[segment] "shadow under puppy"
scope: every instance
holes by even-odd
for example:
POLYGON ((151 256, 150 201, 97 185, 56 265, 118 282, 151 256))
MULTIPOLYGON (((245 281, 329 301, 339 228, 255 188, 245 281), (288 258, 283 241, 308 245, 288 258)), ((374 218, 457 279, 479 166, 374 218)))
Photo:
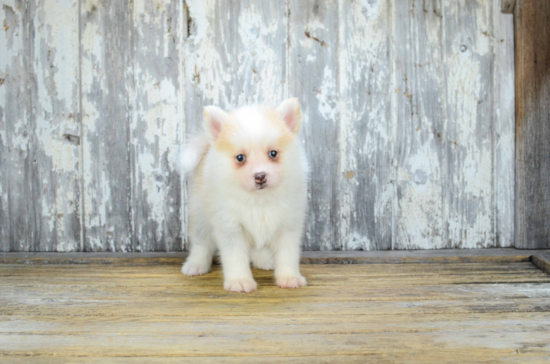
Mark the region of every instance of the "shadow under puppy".
POLYGON ((250 268, 250 262, 257 268, 268 270, 274 269, 276 284, 283 288, 297 288, 307 285, 306 280, 300 273, 300 247, 307 206, 307 183, 309 168, 305 153, 297 137, 302 121, 298 99, 287 99, 276 109, 254 106, 242 108, 228 114, 215 106, 205 106, 204 115, 205 132, 195 137, 184 149, 181 159, 183 173, 192 172, 190 189, 189 216, 190 255, 182 268, 182 273, 190 276, 203 274, 210 271, 214 252, 219 249, 224 277, 224 288, 229 291, 250 292, 258 289, 250 268))

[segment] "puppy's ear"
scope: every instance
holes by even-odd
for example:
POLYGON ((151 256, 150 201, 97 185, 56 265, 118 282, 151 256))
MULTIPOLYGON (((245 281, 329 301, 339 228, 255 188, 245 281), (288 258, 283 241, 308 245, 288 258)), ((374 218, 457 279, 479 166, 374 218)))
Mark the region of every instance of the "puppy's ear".
POLYGON ((292 98, 284 101, 276 110, 281 119, 282 119, 293 134, 298 134, 301 126, 302 120, 299 102, 297 98, 292 98))
POLYGON ((204 124, 207 134, 212 141, 216 141, 221 134, 222 126, 228 119, 228 114, 219 108, 214 106, 206 106, 204 109, 204 124))

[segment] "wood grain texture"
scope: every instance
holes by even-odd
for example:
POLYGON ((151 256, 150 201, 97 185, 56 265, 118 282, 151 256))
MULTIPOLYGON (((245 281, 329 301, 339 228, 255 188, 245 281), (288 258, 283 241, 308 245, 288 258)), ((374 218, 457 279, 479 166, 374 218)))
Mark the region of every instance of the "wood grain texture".
POLYGON ((182 250, 181 202, 182 202, 180 177, 177 169, 176 156, 179 146, 182 142, 184 113, 183 58, 182 52, 187 23, 183 15, 183 2, 156 1, 134 1, 132 19, 132 56, 131 79, 132 115, 130 124, 132 191, 132 251, 175 251, 182 250))
POLYGON ((53 1, 46 6, 42 1, 4 2, 2 6, 2 57, 0 74, 1 123, 1 149, 0 224, 1 248, 6 251, 80 251, 79 156, 79 114, 78 5, 76 1, 63 2, 53 1), (57 22, 59 15, 64 20, 57 22))
POLYGON ((507 247, 514 246, 515 236, 515 155, 515 110, 514 77, 515 73, 514 54, 514 33, 513 16, 501 13, 496 1, 493 5, 493 36, 492 40, 494 57, 492 82, 493 96, 493 120, 494 176, 495 214, 494 222, 496 235, 496 245, 500 247, 507 247))
POLYGON ((135 1, 126 4, 117 2, 89 2, 83 10, 82 53, 84 132, 83 148, 84 174, 83 173, 86 251, 169 251, 182 250, 181 212, 181 182, 175 163, 177 150, 182 138, 181 124, 183 117, 183 89, 180 77, 183 71, 182 56, 183 28, 186 24, 183 18, 183 3, 135 1))
POLYGON ((175 266, 61 265, 41 266, 19 265, 0 265, 0 352, 4 360, 16 362, 31 358, 40 361, 103 361, 136 359, 150 362, 179 360, 256 362, 271 359, 301 362, 359 362, 367 360, 386 362, 453 362, 546 361, 550 356, 550 336, 546 328, 550 323, 550 278, 530 263, 485 264, 338 265, 311 265, 301 267, 310 285, 300 290, 283 290, 273 286, 273 272, 253 271, 260 290, 248 295, 226 293, 221 286, 221 270, 217 266, 212 273, 199 277, 184 277, 175 266))
POLYGON ((550 248, 550 145, 549 141, 550 131, 550 46, 550 2, 519 1, 516 6, 515 15, 515 52, 516 74, 515 83, 517 96, 516 103, 516 246, 522 248, 550 248))
POLYGON ((444 69, 446 82, 444 91, 446 115, 447 120, 444 133, 446 161, 445 219, 448 225, 447 246, 454 248, 492 247, 496 245, 494 226, 494 205, 495 201, 494 182, 492 116, 492 64, 493 58, 491 42, 492 33, 492 7, 489 1, 461 1, 445 1, 442 10, 444 21, 444 69))
MULTIPOLYGON (((389 1, 353 2, 342 0, 338 2, 339 26, 338 40, 339 112, 339 166, 337 192, 337 223, 338 235, 332 249, 359 250, 382 250, 391 249, 392 232, 393 176, 391 149, 391 103, 387 95, 392 82, 392 72, 388 66, 391 62, 391 7, 389 1)), ((311 155, 309 159, 315 159, 316 155, 311 155)), ((316 173, 326 173, 320 169, 316 173)))
POLYGON ((393 8, 393 27, 394 39, 393 48, 394 88, 392 92, 395 136, 394 151, 396 192, 394 213, 395 235, 393 249, 424 249, 428 247, 439 248, 448 248, 445 192, 447 191, 446 178, 445 103, 444 96, 445 78, 442 44, 444 35, 441 3, 437 1, 423 3, 412 0, 393 8))
POLYGON ((338 189, 340 171, 339 148, 339 123, 340 119, 339 100, 338 30, 340 23, 338 12, 338 3, 334 1, 304 3, 298 0, 290 0, 289 5, 289 41, 290 47, 288 65, 288 94, 299 98, 302 109, 303 122, 301 133, 309 159, 311 170, 308 192, 309 196, 309 216, 306 220, 304 250, 334 250, 342 249, 339 238, 340 204, 338 189))
POLYGON ((35 151, 33 165, 36 170, 34 178, 35 190, 33 201, 38 234, 34 239, 36 245, 33 250, 42 251, 81 251, 80 196, 80 158, 79 154, 80 138, 80 95, 79 28, 78 1, 48 1, 38 0, 29 3, 32 7, 31 34, 33 35, 31 55, 32 69, 32 113, 34 121, 33 144, 35 151))
POLYGON ((284 96, 284 85, 286 74, 286 47, 285 40, 287 34, 284 3, 272 1, 269 5, 259 1, 246 1, 229 3, 210 0, 206 2, 200 1, 186 1, 189 32, 185 52, 185 72, 187 92, 186 101, 188 127, 191 133, 202 127, 203 106, 216 105, 226 110, 230 110, 243 105, 261 103, 276 106, 284 96))
POLYGON ((0 34, 0 48, 2 52, 0 59, 0 172, 0 246, 3 251, 23 251, 34 250, 35 244, 36 222, 34 214, 32 197, 34 192, 34 147, 32 139, 33 129, 31 112, 32 108, 31 87, 31 80, 29 58, 31 39, 29 31, 30 23, 30 10, 27 3, 16 1, 3 1, 0 13, 0 18, 2 26, 0 34))
POLYGON ((132 109, 131 91, 132 43, 132 3, 114 0, 108 1, 93 0, 82 4, 81 9, 82 127, 82 141, 84 232, 84 247, 86 251, 132 251, 131 177, 130 142, 131 135, 130 124, 132 109))
POLYGON ((407 6, 394 7, 394 100, 396 140, 394 152, 396 166, 395 249, 401 249, 509 246, 513 244, 514 223, 513 204, 514 197, 513 140, 514 109, 512 48, 513 44, 512 18, 500 14, 499 8, 486 2, 435 2, 422 4, 412 0, 407 6), (473 100, 476 92, 487 98, 473 100))

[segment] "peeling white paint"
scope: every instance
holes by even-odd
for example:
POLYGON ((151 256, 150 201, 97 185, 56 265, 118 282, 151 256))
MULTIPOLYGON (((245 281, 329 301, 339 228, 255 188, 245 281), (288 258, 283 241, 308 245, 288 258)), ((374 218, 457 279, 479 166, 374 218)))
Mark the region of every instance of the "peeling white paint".
POLYGON ((390 133, 389 112, 391 107, 387 91, 391 75, 389 55, 388 42, 391 31, 387 20, 390 13, 389 1, 348 2, 343 0, 338 3, 341 22, 337 32, 340 40, 338 52, 339 80, 337 93, 339 100, 339 113, 340 175, 341 181, 339 195, 341 216, 339 232, 345 249, 388 249, 391 235, 391 202, 393 196, 389 166, 379 166, 378 161, 383 160, 390 161, 390 133))
MULTIPOLYGON (((207 103, 224 107, 229 104, 228 99, 219 99, 224 96, 218 91, 219 84, 232 82, 233 79, 230 73, 223 72, 229 65, 223 63, 219 52, 224 50, 219 48, 213 42, 213 27, 216 20, 213 17, 215 2, 211 0, 208 1, 190 1, 186 2, 189 10, 189 15, 193 21, 192 33, 189 37, 188 41, 191 48, 186 52, 188 56, 185 63, 185 74, 188 76, 186 81, 200 88, 207 103)), ((227 62, 232 62, 229 58, 227 62)))
MULTIPOLYGON (((11 138, 12 146, 19 152, 23 152, 25 156, 29 146, 29 141, 30 135, 26 131, 26 127, 27 129, 26 123, 22 120, 18 120, 14 125, 14 132, 11 138)), ((29 116, 25 115, 25 119, 29 116)))
POLYGON ((324 70, 321 87, 316 91, 319 104, 319 110, 320 114, 324 117, 326 121, 336 121, 338 113, 337 102, 337 94, 335 78, 330 67, 326 66, 324 70))
POLYGON ((449 187, 446 199, 448 227, 448 239, 454 248, 477 248, 495 245, 494 214, 493 204, 495 195, 493 175, 492 140, 491 120, 492 112, 491 97, 487 94, 492 88, 489 78, 484 76, 493 61, 489 39, 493 30, 488 28, 491 21, 491 8, 486 1, 476 7, 476 18, 472 19, 472 8, 461 7, 459 3, 446 3, 443 10, 446 17, 450 17, 454 20, 445 24, 446 28, 445 71, 446 82, 447 136, 451 148, 447 149, 447 162, 452 169, 447 176, 449 187), (455 33, 449 34, 449 29, 456 29, 455 33))
POLYGON ((380 3, 384 1, 380 0, 362 0, 361 3, 362 7, 361 9, 361 13, 368 19, 370 19, 379 15, 380 13, 380 3))

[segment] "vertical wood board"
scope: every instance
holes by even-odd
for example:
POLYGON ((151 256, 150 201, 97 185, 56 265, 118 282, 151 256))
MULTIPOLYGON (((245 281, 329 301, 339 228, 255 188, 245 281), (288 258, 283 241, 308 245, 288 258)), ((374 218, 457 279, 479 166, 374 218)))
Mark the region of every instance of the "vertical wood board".
POLYGON ((546 1, 538 2, 519 0, 516 5, 515 16, 515 52, 516 74, 515 83, 517 95, 516 112, 516 246, 522 248, 537 249, 550 248, 550 53, 550 3, 546 1))
MULTIPOLYGON (((379 0, 373 2, 340 0, 338 4, 339 18, 338 47, 339 141, 339 169, 336 176, 338 182, 335 193, 338 225, 336 227, 338 236, 332 248, 340 248, 346 250, 384 250, 392 248, 393 174, 391 148, 393 128, 391 122, 391 100, 388 96, 392 86, 391 43, 391 5, 389 1, 379 0)), ((319 169, 313 173, 325 173, 319 169)), ((317 158, 314 154, 309 158, 317 158)))
POLYGON ((495 206, 495 217, 496 244, 500 247, 507 247, 514 246, 515 192, 515 110, 514 79, 515 70, 514 59, 514 39, 513 16, 501 13, 497 3, 493 3, 493 49, 494 53, 493 88, 493 128, 494 166, 495 170, 494 174, 495 188, 494 192, 496 201, 495 206))
POLYGON ((33 208, 34 186, 33 182, 34 172, 34 151, 32 133, 32 100, 30 91, 31 83, 29 59, 31 39, 29 31, 30 23, 30 10, 28 4, 18 1, 3 1, 0 14, 1 27, 0 46, 2 53, 0 60, 0 148, 1 171, 0 202, 1 206, 0 217, 1 246, 4 251, 23 251, 34 250, 35 244, 35 218, 33 208))
POLYGON ((182 249, 181 210, 180 206, 182 201, 180 179, 177 168, 176 155, 182 139, 184 92, 180 76, 183 72, 182 50, 184 39, 183 27, 188 27, 183 15, 183 2, 159 1, 153 2, 141 0, 134 1, 132 18, 131 83, 130 89, 132 110, 130 128, 132 184, 132 251, 177 251, 182 249))
POLYGON ((442 45, 444 35, 442 9, 441 1, 425 2, 410 0, 393 8, 393 32, 394 36, 393 53, 393 88, 392 92, 395 133, 393 147, 395 168, 396 198, 394 214, 395 249, 423 249, 448 247, 447 240, 447 222, 445 218, 446 165, 445 140, 445 127, 446 121, 444 91, 446 83, 442 45))
POLYGON ((32 74, 31 85, 33 125, 33 145, 35 152, 33 163, 35 192, 32 204, 35 214, 37 234, 34 239, 37 251, 81 251, 79 150, 80 139, 79 40, 79 30, 78 1, 74 0, 69 1, 59 0, 51 1, 37 0, 32 2, 32 18, 30 31, 32 35, 30 62, 32 74))
POLYGON ((0 232, 2 249, 14 251, 80 251, 80 238, 81 232, 79 207, 80 190, 79 185, 79 118, 78 5, 76 1, 50 1, 47 6, 39 0, 26 2, 4 2, 1 9, 3 30, 0 84, 1 146, 0 154, 2 175, 0 186, 0 232))
POLYGON ((492 42, 492 7, 489 1, 478 0, 474 1, 466 0, 455 1, 445 0, 442 10, 444 29, 443 45, 444 51, 444 69, 446 86, 444 90, 446 116, 445 145, 446 161, 445 218, 447 222, 448 248, 469 248, 492 247, 496 245, 494 226, 494 209, 495 197, 493 185, 494 171, 492 121, 492 69, 493 65, 492 42))
POLYGON ((130 125, 132 109, 131 90, 132 44, 131 40, 132 24, 132 3, 114 0, 107 1, 91 0, 82 4, 81 11, 82 123, 83 174, 84 241, 85 251, 132 251, 132 245, 131 182, 130 139, 131 135, 130 125))

